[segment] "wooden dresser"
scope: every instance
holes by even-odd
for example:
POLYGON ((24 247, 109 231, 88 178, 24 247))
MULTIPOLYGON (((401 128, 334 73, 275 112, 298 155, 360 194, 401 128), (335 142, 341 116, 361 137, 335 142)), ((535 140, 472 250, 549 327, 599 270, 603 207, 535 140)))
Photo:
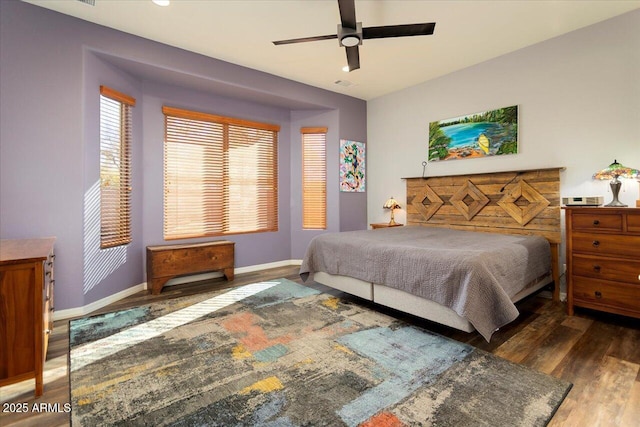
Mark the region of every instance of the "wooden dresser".
POLYGON ((35 397, 41 396, 44 390, 43 379, 43 369, 47 351, 49 335, 53 328, 53 319, 54 273, 53 267, 55 238, 44 239, 0 240, 0 387, 35 377, 35 397))
POLYGON ((611 208, 565 207, 566 217, 567 263, 567 290, 568 312, 572 316, 575 306, 593 309, 640 318, 640 208, 611 208))
POLYGON ((202 243, 153 246, 148 246, 146 251, 147 261, 147 279, 148 287, 154 295, 159 294, 167 281, 173 278, 183 275, 188 275, 221 270, 228 281, 234 280, 234 242, 220 240, 202 243))

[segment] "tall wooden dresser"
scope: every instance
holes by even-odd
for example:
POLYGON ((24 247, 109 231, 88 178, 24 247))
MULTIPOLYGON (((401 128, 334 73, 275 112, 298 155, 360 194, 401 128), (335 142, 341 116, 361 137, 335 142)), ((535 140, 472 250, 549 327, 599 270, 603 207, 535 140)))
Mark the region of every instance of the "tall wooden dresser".
POLYGON ((640 318, 640 208, 574 207, 565 207, 567 254, 567 291, 568 313, 573 316, 574 306, 593 309, 640 318))
POLYGON ((44 239, 0 240, 0 387, 35 377, 35 397, 43 395, 43 369, 47 351, 49 335, 53 327, 53 303, 54 287, 53 267, 55 238, 44 239))

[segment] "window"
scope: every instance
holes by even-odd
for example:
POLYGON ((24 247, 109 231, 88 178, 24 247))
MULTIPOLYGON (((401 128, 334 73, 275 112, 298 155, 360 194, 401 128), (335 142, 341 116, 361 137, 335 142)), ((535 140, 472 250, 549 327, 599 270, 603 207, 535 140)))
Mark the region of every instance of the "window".
POLYGON ((326 138, 327 128, 301 128, 302 140, 303 166, 302 181, 303 229, 326 229, 326 138))
POLYGON ((279 126, 178 109, 165 106, 164 179, 164 239, 175 239, 257 232, 278 231, 277 138, 279 126))
POLYGON ((135 103, 135 99, 105 86, 100 86, 100 219, 101 223, 100 232, 100 247, 104 249, 117 246, 125 245, 131 242, 131 223, 130 200, 131 186, 130 153, 132 118, 131 110, 135 103))

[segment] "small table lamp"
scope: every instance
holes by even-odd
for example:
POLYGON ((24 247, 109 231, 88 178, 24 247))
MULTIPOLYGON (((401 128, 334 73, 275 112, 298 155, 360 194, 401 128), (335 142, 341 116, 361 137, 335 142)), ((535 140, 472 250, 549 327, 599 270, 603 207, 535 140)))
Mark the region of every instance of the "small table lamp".
POLYGON ((383 208, 392 210, 391 211, 391 218, 389 224, 390 225, 395 225, 396 223, 394 219, 394 209, 400 208, 401 207, 397 201, 392 197, 387 200, 383 206, 383 208))
POLYGON ((624 207, 628 206, 618 200, 618 196, 622 182, 617 178, 632 178, 640 176, 640 170, 629 168, 622 165, 615 160, 608 167, 597 172, 593 175, 593 179, 603 180, 607 180, 611 179, 610 185, 613 196, 613 200, 605 206, 610 207, 624 207))

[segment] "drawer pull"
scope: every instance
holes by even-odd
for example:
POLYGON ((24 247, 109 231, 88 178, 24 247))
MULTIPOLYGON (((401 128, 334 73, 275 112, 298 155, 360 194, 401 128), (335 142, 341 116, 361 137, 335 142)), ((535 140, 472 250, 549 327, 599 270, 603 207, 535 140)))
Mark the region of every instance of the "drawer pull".
POLYGON ((49 329, 47 329, 43 332, 46 332, 44 333, 48 335, 51 334, 52 331, 49 329))
POLYGON ((599 273, 601 271, 601 267, 598 265, 593 265, 593 269, 594 271, 599 273))
POLYGON ((593 246, 597 248, 598 246, 599 248, 600 242, 598 240, 594 240, 592 243, 593 246))
POLYGON ((598 226, 600 223, 601 222, 597 219, 596 218, 593 222, 594 227, 595 226, 598 226))
POLYGON ((598 299, 602 298, 602 295, 600 291, 595 291, 595 297, 598 299))

